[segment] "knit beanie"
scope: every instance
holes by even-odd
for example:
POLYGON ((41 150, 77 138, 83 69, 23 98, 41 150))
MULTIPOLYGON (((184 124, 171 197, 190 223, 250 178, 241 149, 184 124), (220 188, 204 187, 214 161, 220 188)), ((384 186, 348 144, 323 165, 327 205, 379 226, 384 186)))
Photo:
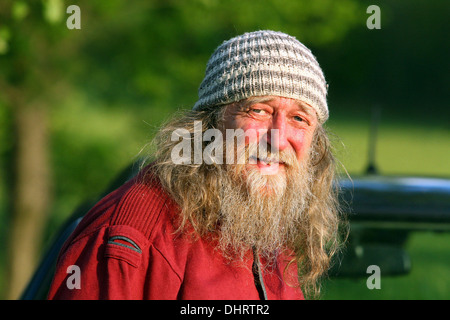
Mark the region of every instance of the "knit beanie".
POLYGON ((199 110, 206 106, 223 105, 254 96, 277 96, 296 99, 308 103, 316 111, 320 124, 328 120, 328 110, 326 98, 327 94, 327 85, 322 71, 316 59, 309 49, 295 38, 287 34, 268 30, 246 33, 224 42, 214 51, 207 64, 205 76, 198 90, 199 99, 195 104, 193 110, 199 110))

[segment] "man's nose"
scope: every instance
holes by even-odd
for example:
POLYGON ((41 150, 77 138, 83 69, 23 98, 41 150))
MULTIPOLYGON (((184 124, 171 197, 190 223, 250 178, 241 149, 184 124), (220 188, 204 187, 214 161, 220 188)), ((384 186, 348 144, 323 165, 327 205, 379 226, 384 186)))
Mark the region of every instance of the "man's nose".
POLYGON ((276 114, 272 119, 271 127, 269 128, 267 138, 268 139, 267 143, 276 151, 282 151, 288 147, 289 145, 287 128, 286 117, 281 114, 276 114))

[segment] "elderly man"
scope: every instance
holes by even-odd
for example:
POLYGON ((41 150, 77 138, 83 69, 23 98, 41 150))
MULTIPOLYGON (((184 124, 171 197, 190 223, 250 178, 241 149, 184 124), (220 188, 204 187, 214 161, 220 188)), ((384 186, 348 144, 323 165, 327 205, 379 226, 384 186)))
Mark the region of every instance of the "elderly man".
POLYGON ((328 140, 322 125, 328 119, 327 87, 323 73, 311 51, 293 37, 280 32, 257 31, 232 38, 219 46, 208 61, 205 77, 199 89, 199 99, 193 109, 165 124, 156 137, 157 152, 137 176, 107 196, 91 209, 65 244, 60 254, 54 279, 49 294, 50 299, 302 299, 318 292, 319 277, 328 269, 331 257, 338 247, 338 227, 340 220, 336 194, 333 189, 334 163, 328 140), (175 150, 181 142, 179 138, 188 138, 190 154, 181 156, 175 150), (70 273, 75 265, 80 277, 75 280, 70 273), (195 151, 210 157, 196 158, 195 151), (197 129, 202 134, 199 139, 195 137, 197 129), (220 133, 212 137, 209 130, 220 133))

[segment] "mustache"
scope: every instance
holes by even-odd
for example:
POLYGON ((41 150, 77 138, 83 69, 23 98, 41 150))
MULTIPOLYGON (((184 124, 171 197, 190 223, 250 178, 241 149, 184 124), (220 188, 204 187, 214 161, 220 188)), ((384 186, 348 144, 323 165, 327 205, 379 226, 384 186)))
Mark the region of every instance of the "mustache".
POLYGON ((273 150, 265 144, 257 142, 247 144, 243 149, 237 151, 237 163, 244 164, 246 163, 251 164, 255 164, 259 161, 268 164, 272 164, 276 165, 281 164, 285 165, 287 167, 296 167, 298 163, 298 160, 295 153, 292 149, 289 149, 281 151, 273 150))

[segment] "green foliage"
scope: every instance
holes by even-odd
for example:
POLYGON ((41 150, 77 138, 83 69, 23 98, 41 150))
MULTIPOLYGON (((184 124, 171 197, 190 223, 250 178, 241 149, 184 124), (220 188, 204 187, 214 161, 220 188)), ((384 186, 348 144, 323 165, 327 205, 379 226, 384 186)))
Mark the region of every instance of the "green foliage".
POLYGON ((62 0, 44 0, 43 3, 43 12, 44 20, 48 22, 50 24, 57 24, 63 21, 64 17, 64 4, 62 0))

